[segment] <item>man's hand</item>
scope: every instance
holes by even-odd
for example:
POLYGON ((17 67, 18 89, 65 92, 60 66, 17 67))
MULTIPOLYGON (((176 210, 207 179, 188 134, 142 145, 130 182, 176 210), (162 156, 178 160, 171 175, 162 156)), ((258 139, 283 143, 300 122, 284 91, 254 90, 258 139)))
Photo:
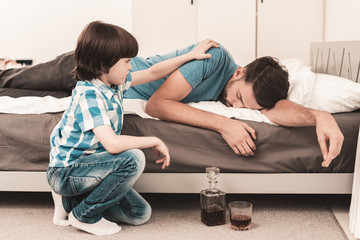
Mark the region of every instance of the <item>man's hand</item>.
POLYGON ((322 167, 328 167, 334 158, 337 157, 341 150, 344 138, 344 137, 339 128, 336 122, 332 116, 329 113, 317 111, 314 114, 316 121, 316 131, 321 150, 324 160, 322 163, 322 167))
POLYGON ((316 126, 316 131, 320 147, 324 160, 322 164, 323 167, 328 167, 332 160, 337 157, 341 150, 344 138, 335 120, 330 113, 315 110, 304 107, 298 104, 292 102, 288 100, 279 100, 273 108, 268 110, 265 109, 261 111, 268 117, 270 121, 279 125, 293 127, 316 126))
POLYGON ((231 119, 227 119, 226 122, 221 124, 222 127, 219 131, 224 139, 232 149, 237 155, 249 156, 253 156, 255 155, 254 151, 256 150, 256 146, 253 140, 256 140, 255 130, 245 123, 240 121, 231 119))

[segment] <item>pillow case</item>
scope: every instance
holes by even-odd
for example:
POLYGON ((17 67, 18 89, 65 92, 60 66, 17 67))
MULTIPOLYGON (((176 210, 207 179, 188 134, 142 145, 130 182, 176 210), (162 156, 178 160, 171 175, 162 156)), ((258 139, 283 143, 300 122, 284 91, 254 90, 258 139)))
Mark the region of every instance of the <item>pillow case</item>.
POLYGON ((287 68, 289 75, 289 82, 290 84, 288 94, 288 98, 289 100, 304 106, 307 104, 311 97, 312 92, 314 87, 315 79, 315 74, 311 71, 309 67, 305 65, 304 61, 297 59, 288 59, 280 62, 287 68))
POLYGON ((348 112, 356 110, 360 108, 360 84, 345 78, 324 74, 316 74, 315 84, 311 95, 309 101, 304 105, 307 107, 324 111, 327 111, 331 113, 348 112))
POLYGON ((290 86, 288 94, 288 99, 303 106, 317 110, 326 111, 331 113, 348 112, 356 110, 360 108, 360 84, 345 78, 324 74, 315 73, 310 70, 310 67, 306 66, 302 60, 296 59, 287 59, 280 62, 288 69, 290 86))

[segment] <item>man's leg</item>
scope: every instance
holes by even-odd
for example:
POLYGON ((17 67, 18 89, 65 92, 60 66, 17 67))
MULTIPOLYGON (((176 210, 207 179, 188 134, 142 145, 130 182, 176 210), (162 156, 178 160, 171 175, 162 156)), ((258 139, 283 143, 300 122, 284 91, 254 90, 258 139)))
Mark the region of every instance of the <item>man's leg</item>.
POLYGON ((52 60, 48 62, 36 64, 36 65, 27 67, 10 69, 5 70, 0 72, 0 88, 15 88, 35 90, 56 91, 64 91, 71 92, 74 87, 75 87, 76 83, 75 77, 70 73, 74 68, 74 52, 70 52, 61 55, 52 60))

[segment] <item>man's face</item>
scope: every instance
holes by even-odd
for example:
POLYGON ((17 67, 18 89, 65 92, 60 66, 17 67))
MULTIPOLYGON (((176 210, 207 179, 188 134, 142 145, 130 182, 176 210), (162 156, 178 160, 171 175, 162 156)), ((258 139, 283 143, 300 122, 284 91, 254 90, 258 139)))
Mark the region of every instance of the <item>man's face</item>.
POLYGON ((253 83, 246 83, 243 77, 239 80, 233 80, 228 82, 225 88, 225 99, 226 105, 229 107, 240 108, 246 108, 256 110, 261 110, 262 108, 257 102, 254 96, 253 90, 252 87, 253 83))

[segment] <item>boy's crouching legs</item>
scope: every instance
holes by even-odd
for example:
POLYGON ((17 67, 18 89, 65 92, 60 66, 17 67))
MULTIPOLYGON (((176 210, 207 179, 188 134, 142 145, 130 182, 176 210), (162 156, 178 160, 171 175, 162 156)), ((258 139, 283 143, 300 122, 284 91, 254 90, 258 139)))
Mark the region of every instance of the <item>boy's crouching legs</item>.
POLYGON ((130 225, 140 225, 144 224, 149 221, 152 213, 151 205, 139 194, 135 190, 131 189, 121 201, 116 205, 108 209, 104 213, 104 217, 109 220, 113 222, 122 223, 126 223, 130 225))
MULTIPOLYGON (((104 217, 109 220, 115 222, 121 222, 126 223, 132 225, 140 225, 148 222, 151 216, 152 210, 150 204, 139 194, 135 190, 131 188, 119 202, 119 203, 111 207, 104 212, 104 217)), ((128 158, 135 162, 137 166, 137 173, 133 176, 131 181, 135 181, 132 184, 140 177, 145 167, 146 160, 144 154, 141 150, 137 149, 130 149, 122 154, 126 154, 128 158)))

